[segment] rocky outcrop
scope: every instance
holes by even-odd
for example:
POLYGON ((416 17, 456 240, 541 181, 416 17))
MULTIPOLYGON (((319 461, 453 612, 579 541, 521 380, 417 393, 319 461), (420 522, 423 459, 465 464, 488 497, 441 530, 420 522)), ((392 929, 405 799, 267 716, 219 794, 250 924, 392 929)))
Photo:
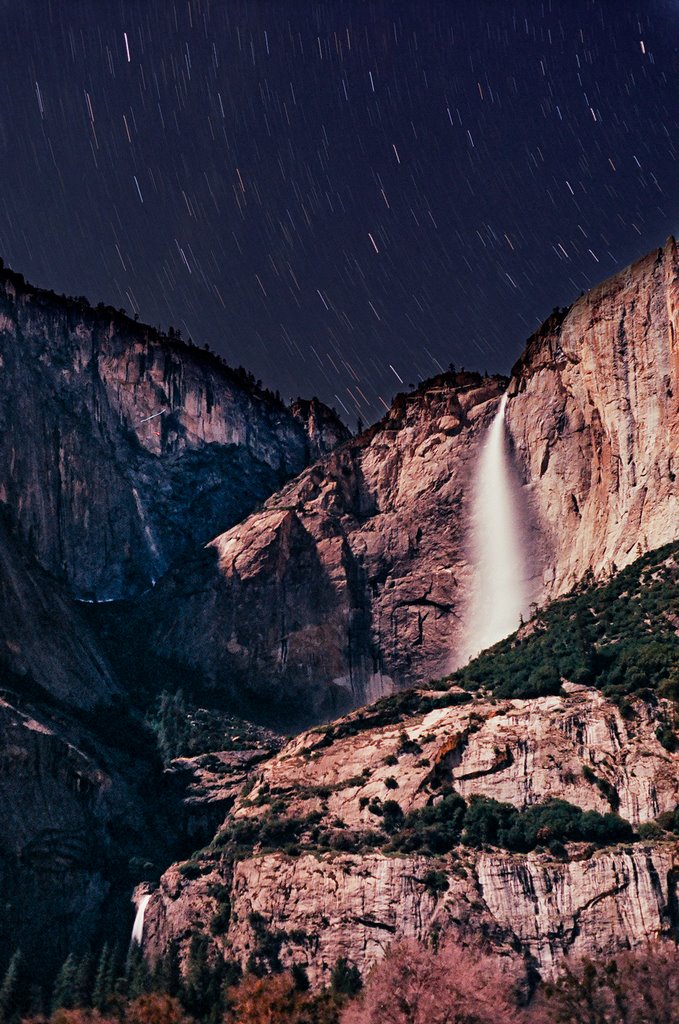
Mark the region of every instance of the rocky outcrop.
POLYGON ((549 973, 564 954, 601 956, 663 936, 676 935, 679 844, 670 833, 650 845, 638 842, 601 849, 575 842, 556 858, 545 851, 521 854, 461 844, 437 857, 378 851, 388 801, 396 801, 403 815, 435 807, 445 789, 470 798, 483 795, 522 808, 557 797, 589 811, 616 811, 638 825, 676 807, 679 795, 679 755, 662 748, 655 731, 663 712, 638 699, 627 704, 625 714, 594 689, 566 684, 566 695, 527 700, 479 700, 459 706, 465 695, 456 690, 410 694, 408 704, 384 704, 357 712, 338 723, 301 734, 252 775, 212 845, 195 861, 168 870, 147 909, 145 949, 152 960, 177 939, 184 955, 194 932, 211 934, 214 954, 246 964, 275 948, 282 964, 303 963, 315 982, 326 982, 337 957, 347 957, 365 971, 399 937, 425 938, 442 929, 464 940, 481 931, 505 955, 519 954, 542 973, 549 973), (282 847, 296 837, 290 853, 269 850, 277 835, 282 847), (249 834, 254 837, 251 854, 238 844, 249 834), (430 708, 432 702, 447 700, 452 706, 430 708), (237 846, 224 845, 230 834, 237 846))
POLYGON ((302 425, 308 440, 308 463, 315 462, 347 440, 349 436, 349 432, 336 413, 314 397, 310 401, 299 397, 291 403, 290 410, 292 414, 302 425))
POLYGON ((76 597, 108 601, 146 589, 184 549, 206 541, 238 520, 325 449, 324 443, 348 436, 331 414, 319 408, 307 420, 290 412, 275 396, 263 391, 247 373, 230 371, 216 356, 137 323, 109 307, 92 308, 83 300, 70 300, 27 286, 19 274, 0 271, 0 365, 4 382, 0 402, 0 499, 11 509, 17 528, 43 567, 66 580, 76 597))
MULTIPOLYGON (((333 726, 304 733, 290 742, 278 756, 264 765, 247 800, 234 808, 235 819, 267 812, 268 800, 256 811, 257 795, 273 792, 288 803, 291 814, 303 815, 322 810, 327 826, 336 818, 349 828, 368 828, 376 821, 370 802, 395 797, 404 813, 423 807, 442 784, 450 785, 463 796, 482 795, 523 807, 558 796, 586 810, 614 811, 635 824, 654 819, 679 804, 679 752, 666 751, 656 735, 660 713, 642 701, 635 701, 626 716, 597 690, 565 684, 566 695, 524 700, 475 701, 461 706, 435 709, 402 719, 394 714, 390 725, 371 724, 371 709, 351 715, 336 731, 333 726)), ((430 693, 421 695, 424 707, 436 699, 430 693)))
MULTIPOLYGON (((211 542, 214 560, 171 580, 153 611, 158 649, 203 673, 212 685, 240 694, 255 689, 276 713, 296 707, 298 720, 321 719, 399 688, 427 681, 459 663, 464 648, 462 623, 470 600, 471 578, 468 549, 473 481, 481 444, 506 382, 465 374, 446 374, 397 399, 381 423, 312 467, 270 499, 263 510, 211 542), (163 602, 173 609, 163 622, 163 602)), ((679 508, 676 456, 679 446, 678 256, 674 240, 580 298, 570 310, 556 312, 530 341, 509 382, 507 417, 524 515, 524 541, 530 557, 526 592, 538 604, 565 592, 591 572, 596 578, 679 535, 679 508)))
POLYGON ((176 792, 181 795, 181 803, 186 833, 192 837, 194 845, 209 842, 222 821, 232 807, 238 795, 260 765, 282 747, 284 741, 279 737, 273 737, 257 746, 208 753, 190 757, 179 757, 172 760, 166 774, 176 792))
POLYGON ((172 937, 185 955, 192 935, 209 931, 215 918, 224 932, 212 938, 214 955, 237 960, 244 968, 261 958, 264 941, 270 956, 272 936, 282 965, 303 964, 313 984, 327 983, 337 959, 344 956, 365 972, 401 937, 429 941, 433 934, 444 932, 464 942, 483 934, 501 955, 522 955, 528 964, 548 976, 564 955, 604 957, 661 937, 676 937, 678 921, 676 913, 679 843, 668 843, 652 847, 616 848, 565 864, 546 855, 470 854, 452 865, 436 864, 438 890, 431 885, 432 862, 422 857, 389 858, 380 854, 288 857, 275 853, 239 861, 233 871, 215 869, 189 884, 175 868, 166 873, 146 910, 144 947, 151 961, 163 952, 172 937), (228 901, 230 913, 225 921, 224 907, 228 901))

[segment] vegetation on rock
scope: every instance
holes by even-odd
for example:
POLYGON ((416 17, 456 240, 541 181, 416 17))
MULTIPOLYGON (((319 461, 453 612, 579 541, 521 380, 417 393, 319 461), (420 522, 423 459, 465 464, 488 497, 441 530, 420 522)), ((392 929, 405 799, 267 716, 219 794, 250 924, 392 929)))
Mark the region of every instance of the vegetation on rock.
POLYGON ((572 595, 552 603, 537 615, 530 626, 496 645, 445 680, 473 692, 486 692, 501 698, 529 698, 559 693, 562 680, 597 687, 610 699, 625 707, 628 698, 638 696, 653 702, 660 696, 679 701, 679 544, 672 544, 644 556, 596 587, 589 578, 572 595))

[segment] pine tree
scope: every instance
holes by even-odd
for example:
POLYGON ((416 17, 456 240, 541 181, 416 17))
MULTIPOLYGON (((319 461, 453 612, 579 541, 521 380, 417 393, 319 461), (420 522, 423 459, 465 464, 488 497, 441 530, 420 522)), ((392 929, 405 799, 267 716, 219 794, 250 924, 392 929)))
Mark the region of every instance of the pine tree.
POLYGON ((154 986, 158 991, 166 993, 173 997, 178 995, 181 985, 181 977, 178 950, 176 942, 172 941, 164 955, 158 959, 154 976, 154 986))
POLYGON ((71 1009, 76 1006, 77 994, 77 984, 79 964, 74 954, 70 953, 64 962, 56 978, 52 996, 52 1011, 59 1009, 71 1009))
POLYGON ((166 691, 161 694, 158 711, 155 719, 151 724, 157 736, 158 746, 163 760, 166 764, 173 758, 179 756, 185 751, 190 735, 190 725, 182 691, 178 690, 174 695, 166 691))
POLYGON ((351 997, 355 996, 359 992, 362 987, 362 981, 360 973, 355 964, 349 962, 346 958, 342 957, 337 960, 334 966, 331 976, 331 991, 336 995, 341 995, 351 997))
POLYGON ((191 1013, 199 1019, 205 1016, 209 1007, 210 971, 208 963, 208 941, 206 936, 194 934, 191 941, 189 952, 187 973, 183 1001, 191 1013))
POLYGON ((306 969, 302 964, 294 963, 291 969, 291 975, 297 991, 302 992, 307 992, 310 987, 310 983, 306 969))
POLYGON ((0 1024, 17 1024, 21 1016, 27 1010, 27 991, 25 962, 20 950, 17 950, 11 958, 0 989, 0 1024))
POLYGON ((108 943, 104 943, 99 958, 95 975, 92 994, 92 1006, 101 1011, 106 1007, 110 993, 108 988, 111 953, 108 943))
POLYGON ((125 974, 126 982, 126 994, 130 1000, 149 992, 149 973, 142 949, 137 943, 133 943, 130 948, 126 962, 125 974))
POLYGON ((88 1008, 92 1006, 94 964, 92 954, 88 952, 83 957, 79 964, 76 976, 75 993, 75 1005, 78 1007, 88 1008))
POLYGON ((123 955, 119 946, 117 943, 112 952, 109 961, 106 978, 106 991, 109 996, 117 994, 124 994, 126 987, 126 981, 124 971, 123 955))

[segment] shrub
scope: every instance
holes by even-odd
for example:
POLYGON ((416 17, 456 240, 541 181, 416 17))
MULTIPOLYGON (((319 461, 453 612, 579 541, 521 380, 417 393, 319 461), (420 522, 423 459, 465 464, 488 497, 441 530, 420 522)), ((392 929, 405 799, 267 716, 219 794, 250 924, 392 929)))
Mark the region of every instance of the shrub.
POLYGON ((583 774, 586 780, 597 787, 607 800, 614 811, 618 810, 620 804, 620 800, 617 791, 613 785, 605 779, 598 776, 593 771, 588 765, 584 765, 583 770, 583 774))
POLYGON ((363 995, 346 1009, 342 1017, 342 1024, 439 1024, 512 1024, 518 1019, 512 1004, 512 981, 502 973, 498 962, 476 951, 468 951, 448 943, 442 944, 438 952, 411 941, 405 941, 392 946, 384 959, 375 966, 366 983, 363 995))
POLYGON ((336 961, 331 974, 331 990, 334 994, 350 997, 354 996, 362 989, 362 981, 360 973, 357 967, 346 958, 342 957, 336 961))
POLYGON ((679 744, 676 733, 672 727, 668 724, 663 724, 657 728, 655 733, 656 737, 662 746, 669 752, 675 752, 679 744))
POLYGON ((387 832, 393 832, 399 829, 404 818, 403 812, 397 801, 393 800, 387 800, 382 804, 383 826, 387 832))
POLYGON ((401 731, 399 739, 399 745, 397 753, 400 755, 411 754, 418 754, 422 752, 422 749, 419 743, 415 740, 411 739, 405 731, 401 731))
POLYGON ((210 925, 210 929, 213 935, 222 935, 226 933, 228 929, 231 917, 231 906, 230 901, 226 900, 220 907, 218 911, 213 916, 210 925))
POLYGON ((644 822, 638 826, 637 831, 640 839, 644 841, 656 841, 666 837, 666 832, 655 822, 644 822))
POLYGON ((546 845, 554 841, 588 841, 600 844, 629 840, 634 837, 630 823, 611 812, 603 815, 594 811, 584 811, 563 800, 554 799, 519 810, 512 805, 498 802, 490 797, 472 797, 464 819, 463 842, 471 846, 493 845, 519 852, 527 852, 539 845, 546 845))
POLYGON ((397 833, 392 838, 390 849, 401 852, 423 852, 437 855, 447 853, 458 843, 466 811, 466 805, 464 799, 448 788, 444 791, 441 799, 420 809, 410 812, 403 820, 397 833))
POLYGON ((675 945, 669 943, 650 944, 642 949, 622 953, 611 961, 597 963, 586 959, 574 964, 565 961, 555 982, 543 986, 536 1002, 534 1019, 549 1024, 580 1024, 585 1021, 595 1024, 637 1024, 641 1022, 656 1024, 677 1024, 679 997, 679 954, 675 945))
POLYGON ((659 826, 665 830, 670 832, 679 833, 679 805, 674 809, 676 810, 662 813, 657 817, 656 821, 659 826))
POLYGON ((449 884, 448 879, 445 873, 437 870, 428 870, 425 874, 422 880, 426 890, 435 898, 440 894, 448 890, 449 884))
POLYGON ((192 859, 180 864, 178 869, 181 875, 188 880, 194 880, 201 876, 202 871, 201 864, 196 860, 192 859))

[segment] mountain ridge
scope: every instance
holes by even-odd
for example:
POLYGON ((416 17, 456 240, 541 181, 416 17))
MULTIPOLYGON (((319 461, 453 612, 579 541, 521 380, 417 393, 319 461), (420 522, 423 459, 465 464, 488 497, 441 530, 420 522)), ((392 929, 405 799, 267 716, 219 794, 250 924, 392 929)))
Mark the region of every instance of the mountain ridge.
POLYGON ((4 268, 0 274, 0 350, 5 384, 0 412, 0 499, 10 508, 20 533, 45 568, 64 579, 75 596, 99 600, 127 597, 146 588, 187 548, 210 539, 219 527, 238 520, 324 449, 349 435, 336 416, 316 400, 292 413, 274 394, 264 391, 247 372, 230 370, 217 356, 133 320, 111 307, 97 307, 26 285, 22 276, 4 268), (311 412, 317 438, 308 435, 311 412))

